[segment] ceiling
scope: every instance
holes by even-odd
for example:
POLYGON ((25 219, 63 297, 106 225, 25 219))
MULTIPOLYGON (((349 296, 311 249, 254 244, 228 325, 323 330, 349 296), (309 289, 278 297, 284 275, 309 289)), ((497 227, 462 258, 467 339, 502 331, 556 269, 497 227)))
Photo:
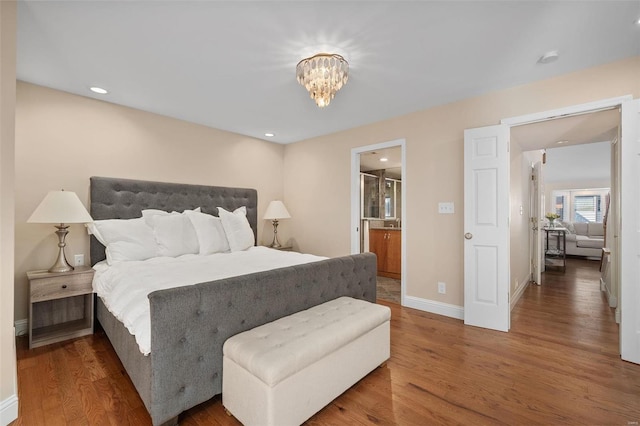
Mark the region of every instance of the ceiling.
POLYGON ((465 98, 634 56, 640 54, 640 7, 639 1, 407 1, 403 2, 333 1, 18 1, 17 75, 20 80, 274 142, 290 143, 359 126, 465 98), (350 62, 350 79, 328 107, 319 109, 295 79, 296 62, 321 51, 341 54, 350 62), (560 59, 548 64, 537 63, 538 58, 550 49, 559 51, 560 59), (110 94, 100 96, 87 91, 90 86, 105 87, 110 94), (276 133, 272 138, 265 137, 265 132, 276 133))
POLYGON ((609 181, 611 173, 611 144, 608 142, 586 144, 560 147, 547 150, 546 163, 544 167, 544 183, 567 182, 575 183, 580 182, 609 181))
POLYGON ((618 108, 608 110, 579 115, 513 127, 511 129, 511 142, 518 144, 522 151, 528 151, 540 149, 546 149, 600 142, 610 142, 617 134, 617 128, 620 122, 620 112, 618 108))
POLYGON ((364 172, 384 169, 386 172, 386 177, 402 180, 402 151, 400 146, 382 149, 360 153, 360 171, 364 172), (382 161, 380 160, 386 157, 386 161, 382 161))
POLYGON ((399 146, 390 148, 380 149, 373 151, 365 152, 360 155, 360 171, 368 171, 393 168, 397 168, 402 166, 401 152, 401 148, 399 146), (381 161, 382 158, 386 158, 388 161, 381 161))

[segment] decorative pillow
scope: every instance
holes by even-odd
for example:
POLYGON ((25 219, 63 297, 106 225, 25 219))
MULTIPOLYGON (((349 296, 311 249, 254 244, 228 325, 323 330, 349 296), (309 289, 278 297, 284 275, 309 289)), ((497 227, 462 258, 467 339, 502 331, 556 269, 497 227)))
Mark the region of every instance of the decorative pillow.
POLYGON ((232 252, 245 250, 251 247, 255 244, 255 238, 252 230, 246 217, 246 207, 242 206, 231 213, 220 207, 218 207, 219 216, 221 220, 230 248, 232 252))
POLYGON ((567 229, 569 234, 575 234, 576 232, 574 226, 572 222, 564 222, 564 221, 560 223, 567 229))
POLYGON ((159 251, 154 236, 153 230, 147 224, 144 218, 137 218, 125 220, 121 219, 97 220, 87 225, 90 234, 92 234, 106 247, 105 251, 108 265, 111 265, 117 262, 125 261, 144 260, 158 256, 159 251))
POLYGON ((192 211, 187 211, 186 214, 195 230, 199 244, 199 255, 205 255, 230 251, 230 247, 220 218, 204 213, 192 211))
POLYGON ((194 228, 186 214, 174 213, 176 214, 156 214, 152 215, 147 219, 151 225, 158 247, 160 256, 164 256, 175 257, 186 254, 199 254, 199 245, 197 236, 194 228))

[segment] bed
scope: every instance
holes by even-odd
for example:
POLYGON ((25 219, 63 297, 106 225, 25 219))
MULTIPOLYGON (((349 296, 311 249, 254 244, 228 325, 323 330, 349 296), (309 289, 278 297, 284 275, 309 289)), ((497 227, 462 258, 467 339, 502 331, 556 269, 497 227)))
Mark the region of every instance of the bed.
MULTIPOLYGON (((150 311, 150 354, 145 356, 128 330, 105 306, 101 298, 97 298, 96 315, 151 416, 154 425, 176 424, 180 413, 221 393, 222 367, 222 346, 226 339, 236 334, 341 296, 347 296, 372 302, 376 301, 376 260, 374 254, 366 253, 330 259, 191 285, 155 291, 148 295, 150 311)), ((218 206, 232 210, 246 205, 247 218, 253 232, 257 236, 257 191, 249 189, 168 183, 98 177, 91 177, 91 214, 94 220, 115 219, 130 219, 140 217, 143 209, 157 209, 167 211, 201 208, 204 213, 216 215, 218 206)), ((105 259, 105 247, 91 236, 91 261, 93 265, 105 259)))

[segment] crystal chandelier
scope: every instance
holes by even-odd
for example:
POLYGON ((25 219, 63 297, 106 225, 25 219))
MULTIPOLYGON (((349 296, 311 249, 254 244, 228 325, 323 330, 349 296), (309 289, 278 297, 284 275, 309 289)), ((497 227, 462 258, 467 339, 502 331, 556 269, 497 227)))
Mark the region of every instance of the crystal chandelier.
POLYGON ((347 61, 341 56, 337 54, 330 54, 320 53, 308 58, 304 59, 297 64, 296 69, 297 79, 299 83, 305 87, 310 94, 310 96, 320 108, 327 106, 334 97, 337 91, 341 89, 348 79, 348 72, 349 66, 347 61))

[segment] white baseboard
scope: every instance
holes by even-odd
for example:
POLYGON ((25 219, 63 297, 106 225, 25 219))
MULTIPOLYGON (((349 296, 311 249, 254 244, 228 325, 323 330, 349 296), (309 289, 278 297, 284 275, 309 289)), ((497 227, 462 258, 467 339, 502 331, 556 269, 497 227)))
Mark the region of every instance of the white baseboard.
POLYGON ((8 425, 12 422, 17 419, 18 415, 18 399, 16 394, 9 397, 3 401, 0 402, 0 424, 4 426, 8 425))
POLYGON ((411 296, 405 296, 404 301, 404 306, 415 309, 462 320, 464 319, 464 307, 459 306, 411 296))
POLYGON ((15 335, 18 336, 23 336, 28 335, 28 319, 23 319, 15 321, 14 325, 15 329, 15 335))
MULTIPOLYGON (((13 371, 13 391, 14 393, 7 398, 0 402, 0 426, 6 426, 8 425, 18 418, 18 392, 17 379, 16 352, 16 346, 15 339, 13 339, 12 351, 13 363, 11 361, 13 371)), ((11 362, 3 359, 3 364, 11 362)), ((14 335, 17 333, 14 326, 14 335)))
POLYGON ((602 278, 600 278, 601 286, 601 290, 604 291, 608 301, 610 307, 612 308, 616 308, 618 304, 617 301, 617 297, 612 295, 610 290, 602 278))
POLYGON ((520 282, 519 286, 516 288, 511 296, 510 305, 510 310, 514 310, 513 309, 519 300, 522 296, 529 283, 529 281, 528 277, 524 278, 520 282))

